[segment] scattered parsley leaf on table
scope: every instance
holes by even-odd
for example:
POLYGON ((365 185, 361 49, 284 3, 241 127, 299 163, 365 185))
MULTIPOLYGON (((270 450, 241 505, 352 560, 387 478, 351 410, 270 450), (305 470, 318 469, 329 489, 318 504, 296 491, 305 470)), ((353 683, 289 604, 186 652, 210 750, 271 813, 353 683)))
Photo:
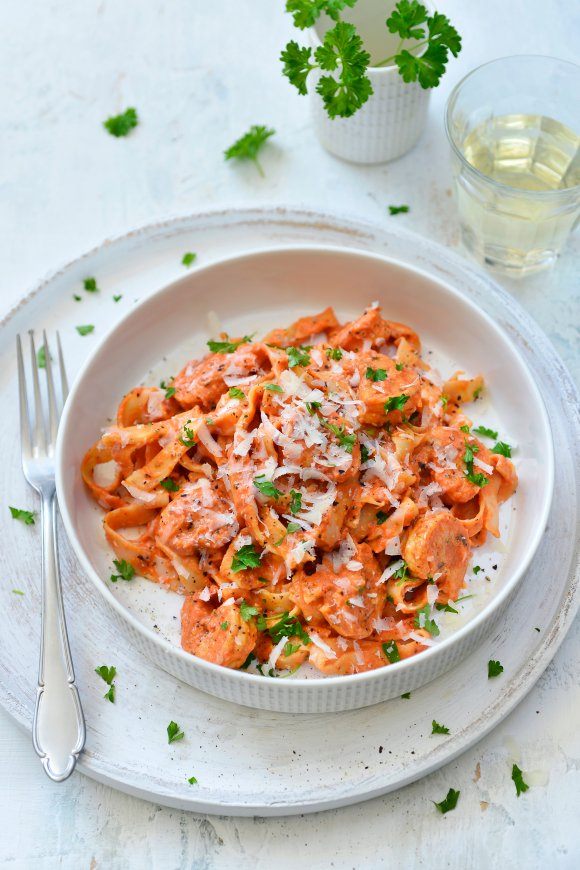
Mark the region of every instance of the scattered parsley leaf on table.
POLYGON ((85 336, 92 333, 94 330, 94 325, 80 325, 75 327, 80 336, 85 336))
POLYGON ((191 266, 195 261, 197 257, 196 253, 188 252, 183 255, 182 264, 187 267, 191 266))
POLYGON ((197 778, 195 776, 191 776, 187 780, 189 784, 197 784, 198 782, 197 778))
POLYGON ((115 686, 113 682, 116 675, 116 667, 103 665, 95 668, 95 672, 106 682, 109 687, 109 689, 103 697, 108 700, 113 704, 115 700, 115 686))
POLYGON ((25 594, 22 590, 14 588, 13 590, 12 588, 12 593, 20 596, 24 596, 25 594))
POLYGON ((513 763, 511 777, 515 785, 516 789, 516 795, 519 797, 521 793, 525 792, 529 789, 529 785, 523 780, 523 773, 517 764, 513 763))
POLYGON ((106 130, 113 136, 118 138, 127 136, 134 127, 138 126, 138 116, 135 108, 131 107, 118 115, 109 117, 103 124, 106 130))
POLYGON ((502 673, 504 669, 500 662, 496 660, 488 660, 488 679, 493 678, 498 676, 502 673))
POLYGON ((73 300, 77 302, 82 301, 82 297, 81 296, 77 294, 73 294, 73 300))
POLYGON ((445 735, 449 734, 449 728, 440 724, 435 721, 437 720, 432 720, 432 734, 445 734, 445 735))
POLYGON ((35 512, 26 510, 20 509, 10 506, 9 509, 13 518, 19 520, 23 522, 27 525, 35 525, 35 512))
POLYGON ((411 697, 411 692, 405 692, 407 693, 403 693, 401 696, 402 699, 410 699, 411 697))
POLYGON ((116 574, 111 574, 110 579, 111 582, 116 582, 120 579, 127 581, 129 581, 135 576, 135 570, 132 565, 123 559, 124 560, 114 560, 113 563, 118 573, 116 574))
POLYGON ((113 300, 115 303, 119 302, 122 298, 122 294, 117 294, 112 296, 113 300))
POLYGON ((46 349, 44 343, 39 349, 37 353, 37 368, 46 368, 46 349))
POLYGON ((184 733, 176 722, 171 721, 167 727, 168 743, 170 744, 176 741, 180 740, 184 738, 184 733))
POLYGON ((455 809, 460 795, 460 791, 450 788, 445 798, 439 802, 433 802, 438 811, 443 814, 455 809))
POLYGON ((390 205, 388 206, 389 214, 392 216, 402 213, 407 213, 410 211, 410 207, 407 205, 396 206, 390 205))
POLYGON ((89 277, 83 280, 83 284, 85 291, 92 293, 100 291, 96 281, 95 277, 89 277))
POLYGON ((252 125, 246 133, 232 144, 229 148, 224 151, 225 160, 236 159, 249 159, 254 163, 260 175, 264 177, 264 171, 258 159, 258 154, 268 139, 275 134, 275 130, 262 125, 252 125))

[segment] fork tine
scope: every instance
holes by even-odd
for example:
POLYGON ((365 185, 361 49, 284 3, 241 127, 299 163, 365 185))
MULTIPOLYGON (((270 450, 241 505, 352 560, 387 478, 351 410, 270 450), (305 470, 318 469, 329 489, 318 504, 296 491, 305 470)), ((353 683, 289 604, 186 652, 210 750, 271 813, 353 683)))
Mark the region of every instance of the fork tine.
POLYGON ((47 382, 48 405, 49 417, 49 448, 54 448, 56 440, 58 426, 59 412, 57 407, 52 370, 52 365, 46 332, 43 329, 43 343, 45 354, 45 366, 47 382))
POLYGON ((38 373, 37 358, 33 331, 29 330, 30 342, 34 403, 34 427, 32 448, 46 451, 46 439, 42 403, 38 373))
POLYGON ((17 355, 19 394, 20 421, 21 439, 21 444, 23 455, 28 455, 31 451, 30 426, 30 421, 26 387, 26 378, 25 374, 21 340, 20 335, 17 335, 17 355))
POLYGON ((59 332, 57 330, 56 334, 57 338, 57 342, 59 363, 61 384, 61 389, 62 401, 63 407, 68 395, 69 389, 64 359, 59 332))

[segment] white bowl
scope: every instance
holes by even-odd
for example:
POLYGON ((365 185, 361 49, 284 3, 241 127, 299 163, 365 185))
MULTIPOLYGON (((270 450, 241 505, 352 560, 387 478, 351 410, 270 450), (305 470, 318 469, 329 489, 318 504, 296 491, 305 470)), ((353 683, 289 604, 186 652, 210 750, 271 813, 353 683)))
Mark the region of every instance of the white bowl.
POLYGON ((189 684, 217 696, 252 707, 295 713, 333 712, 363 707, 408 692, 434 679, 468 655, 493 628, 517 588, 545 530, 553 486, 553 452, 550 428, 543 402, 534 381, 509 339, 486 314, 444 282, 390 259, 339 248, 294 246, 248 253, 196 269, 182 279, 154 293, 125 316, 99 344, 78 374, 64 411, 57 446, 57 488, 60 508, 68 536, 81 564, 116 617, 125 637, 159 666, 189 684), (299 674, 289 679, 262 677, 208 663, 185 652, 177 645, 180 597, 143 579, 112 585, 109 581, 113 555, 106 543, 101 525, 102 513, 82 485, 79 468, 84 452, 98 437, 125 392, 142 381, 153 383, 176 372, 189 356, 203 354, 210 332, 206 318, 212 309, 230 335, 261 332, 332 304, 341 318, 352 317, 377 298, 388 318, 411 324, 418 332, 425 347, 442 356, 446 374, 458 367, 472 374, 483 373, 492 402, 478 403, 476 421, 498 426, 505 439, 517 444, 518 492, 503 508, 504 544, 477 552, 477 562, 501 563, 481 597, 480 609, 454 633, 415 657, 363 674, 306 680, 299 674))

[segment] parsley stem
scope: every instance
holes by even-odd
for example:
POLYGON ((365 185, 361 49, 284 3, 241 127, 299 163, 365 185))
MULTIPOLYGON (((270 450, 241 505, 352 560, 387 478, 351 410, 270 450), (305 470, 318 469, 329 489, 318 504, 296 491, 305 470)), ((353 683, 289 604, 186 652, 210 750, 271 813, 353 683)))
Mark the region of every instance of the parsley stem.
POLYGON ((263 169, 257 157, 253 157, 255 158, 252 158, 255 165, 261 177, 265 177, 265 174, 263 169))
MULTIPOLYGON (((384 60, 380 62, 376 63, 372 65, 373 68, 386 66, 393 61, 400 51, 404 41, 402 39, 395 53, 384 60)), ((409 53, 413 54, 420 48, 427 44, 428 44, 429 40, 427 39, 413 46, 408 49, 409 53)))

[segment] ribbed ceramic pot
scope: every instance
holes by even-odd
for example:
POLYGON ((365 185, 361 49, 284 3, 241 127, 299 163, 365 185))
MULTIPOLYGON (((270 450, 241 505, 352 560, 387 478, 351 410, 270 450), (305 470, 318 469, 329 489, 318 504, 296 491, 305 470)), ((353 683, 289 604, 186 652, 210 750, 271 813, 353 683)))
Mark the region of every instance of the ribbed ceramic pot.
MULTIPOLYGON (((407 153, 418 141, 425 127, 431 90, 425 90, 417 83, 404 83, 396 66, 373 67, 372 63, 389 56, 397 50, 399 39, 387 30, 386 21, 394 8, 396 0, 360 0, 351 11, 346 9, 341 19, 354 23, 371 57, 371 65, 367 74, 372 84, 373 94, 363 106, 350 118, 329 118, 316 87, 321 74, 319 70, 314 71, 309 82, 311 113, 315 131, 323 147, 336 156, 355 163, 370 164, 391 161, 407 153)), ((327 16, 322 16, 309 32, 311 46, 315 49, 320 45, 326 31, 335 25, 327 16)))

